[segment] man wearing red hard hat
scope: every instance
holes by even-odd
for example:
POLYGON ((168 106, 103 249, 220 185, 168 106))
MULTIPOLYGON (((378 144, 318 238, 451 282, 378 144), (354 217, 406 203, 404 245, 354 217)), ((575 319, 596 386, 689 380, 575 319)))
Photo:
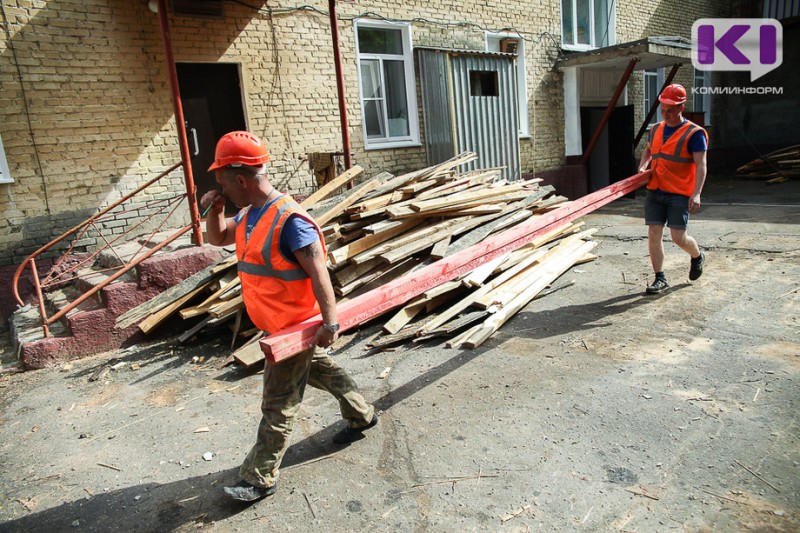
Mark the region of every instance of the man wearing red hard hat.
POLYGON ((363 431, 376 425, 378 418, 373 406, 366 403, 353 380, 328 354, 326 349, 336 340, 338 330, 335 297, 327 268, 324 238, 318 225, 291 197, 276 190, 267 178, 266 165, 270 158, 263 141, 247 131, 233 131, 218 140, 214 162, 208 170, 214 170, 221 191, 211 190, 200 199, 201 207, 210 207, 206 225, 209 243, 220 246, 235 244, 243 298, 249 316, 258 328, 273 333, 319 314, 324 322, 316 332, 312 348, 276 364, 265 364, 261 417, 256 442, 239 469, 241 480, 237 485, 223 488, 226 494, 236 500, 250 502, 275 494, 277 487, 280 463, 289 445, 289 439, 307 384, 331 393, 338 401, 341 415, 349 424, 332 438, 336 444, 345 444, 361 438, 363 431), (226 197, 242 210, 234 217, 226 218, 224 212, 226 197))
POLYGON ((691 256, 689 279, 695 281, 703 274, 705 255, 694 238, 687 234, 689 215, 698 211, 701 203, 701 193, 706 177, 706 154, 708 146, 707 132, 701 127, 685 119, 682 114, 686 100, 686 90, 681 84, 672 84, 664 88, 659 98, 663 121, 650 128, 648 144, 641 157, 639 172, 645 171, 651 162, 651 174, 645 202, 645 222, 648 227, 648 245, 651 262, 655 275, 655 281, 645 289, 648 294, 659 294, 669 287, 663 268, 664 257, 663 236, 664 225, 669 227, 672 241, 691 256))

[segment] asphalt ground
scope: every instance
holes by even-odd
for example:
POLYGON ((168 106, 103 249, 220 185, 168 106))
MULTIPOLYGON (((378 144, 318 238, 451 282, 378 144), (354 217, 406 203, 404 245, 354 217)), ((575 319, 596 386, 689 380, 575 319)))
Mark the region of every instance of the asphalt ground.
POLYGON ((396 350, 373 353, 364 348, 378 327, 369 324, 341 338, 335 355, 381 412, 380 424, 348 447, 335 446, 330 439, 342 427, 333 398, 309 388, 275 495, 254 505, 236 505, 224 499, 220 487, 236 482, 238 465, 254 441, 259 415, 261 374, 218 365, 229 351, 230 334, 224 330, 179 346, 171 337, 128 350, 82 359, 61 367, 0 377, 0 531, 415 531, 466 531, 791 532, 800 530, 800 449, 798 375, 800 360, 800 180, 772 186, 757 181, 711 178, 704 194, 704 206, 688 228, 708 254, 704 276, 688 283, 688 256, 667 242, 665 268, 672 289, 657 297, 643 294, 651 278, 642 214, 642 198, 622 199, 583 219, 597 230, 599 260, 574 267, 554 284, 576 283, 531 303, 478 350, 447 350, 442 339, 401 345, 396 350), (124 364, 95 382, 88 379, 112 358, 124 364))

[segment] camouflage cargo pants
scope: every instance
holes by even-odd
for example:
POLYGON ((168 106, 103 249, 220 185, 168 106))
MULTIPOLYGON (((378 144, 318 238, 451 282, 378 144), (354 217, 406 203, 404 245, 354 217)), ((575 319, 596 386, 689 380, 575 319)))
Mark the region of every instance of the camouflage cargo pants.
POLYGON ((265 364, 262 410, 263 415, 258 430, 257 441, 240 467, 240 475, 242 479, 256 486, 269 487, 277 481, 279 466, 289 445, 290 434, 299 412, 306 385, 329 392, 338 400, 342 417, 348 421, 351 427, 363 427, 371 421, 374 413, 374 407, 366 403, 353 379, 328 355, 325 349, 314 347, 275 365, 265 364))

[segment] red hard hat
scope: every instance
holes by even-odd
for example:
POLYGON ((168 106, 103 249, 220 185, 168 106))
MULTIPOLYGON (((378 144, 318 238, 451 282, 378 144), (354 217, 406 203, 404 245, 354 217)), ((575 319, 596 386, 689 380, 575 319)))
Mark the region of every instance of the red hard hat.
POLYGON ((685 88, 679 84, 671 84, 664 88, 658 99, 661 102, 668 105, 681 105, 685 104, 687 94, 685 88))
POLYGON ((210 171, 230 165, 238 166, 242 165, 255 166, 261 165, 269 161, 270 159, 267 149, 261 139, 249 132, 245 131, 234 131, 228 133, 221 137, 216 146, 215 159, 214 163, 207 169, 210 171))

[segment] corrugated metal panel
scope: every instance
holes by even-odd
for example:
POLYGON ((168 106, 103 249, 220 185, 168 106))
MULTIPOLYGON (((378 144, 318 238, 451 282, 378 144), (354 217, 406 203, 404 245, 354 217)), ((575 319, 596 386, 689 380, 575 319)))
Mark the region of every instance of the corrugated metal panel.
POLYGON ((767 18, 774 18, 778 20, 782 20, 792 17, 800 16, 800 0, 765 0, 764 3, 763 16, 767 18))
POLYGON ((470 164, 470 168, 480 168, 505 167, 503 175, 506 179, 517 180, 520 176, 520 171, 517 106, 515 71, 513 60, 497 56, 452 54, 451 58, 458 152, 473 151, 478 154, 478 160, 470 164), (470 72, 487 73, 495 73, 497 80, 497 96, 474 96, 470 89, 470 72))
POLYGON ((443 162, 457 155, 453 133, 451 107, 451 101, 448 88, 448 79, 447 54, 431 50, 421 49, 417 51, 418 57, 423 108, 424 132, 428 164, 433 165, 443 162))

